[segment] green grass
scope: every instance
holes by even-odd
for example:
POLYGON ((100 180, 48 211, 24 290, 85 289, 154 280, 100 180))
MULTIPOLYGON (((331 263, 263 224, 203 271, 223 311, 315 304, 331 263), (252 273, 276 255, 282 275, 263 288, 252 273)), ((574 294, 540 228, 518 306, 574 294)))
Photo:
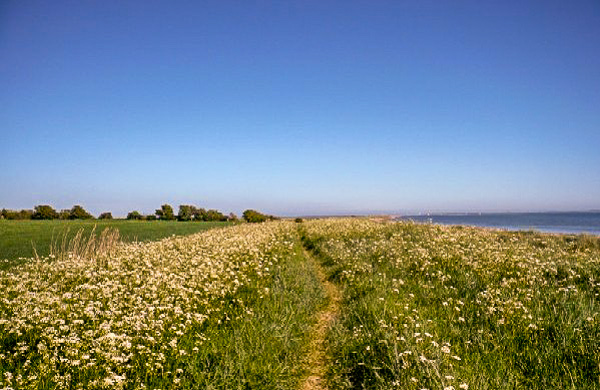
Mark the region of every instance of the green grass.
MULTIPOLYGON (((297 389, 307 372, 309 348, 317 313, 328 301, 313 262, 304 258, 301 244, 314 255, 342 295, 339 314, 333 321, 325 342, 332 363, 328 368, 327 389, 600 389, 600 239, 591 236, 555 235, 401 223, 379 223, 364 219, 333 219, 291 223, 244 224, 199 235, 131 245, 120 245, 106 258, 58 257, 51 262, 34 261, 0 272, 0 386, 36 389, 67 388, 102 388, 113 380, 128 388, 297 389)), ((195 227, 203 224, 109 221, 138 233, 141 227, 195 227)), ((70 222, 53 223, 66 228, 70 222)), ((166 235, 183 233, 171 230, 166 235)))
POLYGON ((55 220, 47 221, 25 220, 20 221, 0 220, 0 268, 20 262, 18 258, 30 258, 34 256, 34 245, 39 256, 48 256, 51 244, 68 231, 68 237, 73 237, 79 229, 83 228, 88 235, 96 225, 96 233, 100 233, 104 229, 109 227, 118 229, 122 240, 126 242, 137 241, 151 241, 174 235, 186 235, 206 230, 211 228, 227 226, 229 222, 188 222, 166 221, 92 220, 83 221, 79 220, 71 221, 55 220))
POLYGON ((205 334, 208 340, 190 364, 187 371, 190 388, 215 389, 278 389, 285 390, 297 388, 304 374, 303 360, 306 354, 311 331, 316 319, 315 315, 326 299, 325 292, 313 269, 303 256, 299 245, 297 243, 291 256, 289 255, 275 268, 268 295, 252 289, 245 290, 234 299, 230 297, 230 303, 222 310, 226 314, 219 320, 223 325, 214 322, 206 324, 205 334), (255 314, 248 316, 243 312, 249 308, 255 314), (245 301, 245 306, 236 305, 237 300, 245 301), (238 319, 225 321, 226 317, 238 319))
POLYGON ((343 220, 326 222, 318 221, 305 223, 304 242, 321 260, 331 278, 344 291, 340 318, 331 331, 329 341, 336 364, 329 369, 330 388, 337 389, 566 389, 600 389, 600 239, 587 236, 555 236, 536 233, 494 232, 481 229, 403 223, 393 224, 343 220))
POLYGON ((120 246, 109 260, 58 258, 54 262, 32 261, 0 274, 0 388, 39 389, 101 389, 112 388, 135 389, 296 389, 306 373, 306 358, 317 311, 326 303, 326 295, 312 263, 305 260, 295 224, 275 222, 265 224, 244 224, 188 237, 178 237, 150 243, 120 246))

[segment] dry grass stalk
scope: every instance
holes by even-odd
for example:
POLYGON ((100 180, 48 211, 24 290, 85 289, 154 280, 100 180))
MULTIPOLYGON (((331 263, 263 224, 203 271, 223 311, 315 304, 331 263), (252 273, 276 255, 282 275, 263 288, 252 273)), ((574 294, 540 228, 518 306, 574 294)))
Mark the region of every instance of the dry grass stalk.
POLYGON ((61 259, 83 259, 88 260, 96 258, 110 256, 115 250, 120 241, 119 230, 115 228, 105 228, 98 236, 96 233, 96 226, 94 226, 89 235, 84 234, 85 232, 83 228, 79 229, 73 238, 69 238, 69 228, 55 241, 51 244, 50 251, 50 257, 61 259))

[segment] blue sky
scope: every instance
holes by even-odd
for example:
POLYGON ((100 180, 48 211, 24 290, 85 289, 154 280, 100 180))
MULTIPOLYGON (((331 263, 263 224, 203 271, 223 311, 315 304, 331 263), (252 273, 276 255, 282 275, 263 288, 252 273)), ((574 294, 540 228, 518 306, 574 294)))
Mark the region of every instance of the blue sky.
POLYGON ((280 215, 381 212, 586 210, 600 207, 600 2, 592 1, 455 1, 301 1, 293 2, 229 1, 202 2, 116 1, 3 1, 0 10, 0 207, 20 209, 47 202, 59 209, 81 204, 95 214, 109 210, 118 216, 134 209, 149 213, 166 201, 175 206, 188 203, 235 212, 255 208, 280 215))

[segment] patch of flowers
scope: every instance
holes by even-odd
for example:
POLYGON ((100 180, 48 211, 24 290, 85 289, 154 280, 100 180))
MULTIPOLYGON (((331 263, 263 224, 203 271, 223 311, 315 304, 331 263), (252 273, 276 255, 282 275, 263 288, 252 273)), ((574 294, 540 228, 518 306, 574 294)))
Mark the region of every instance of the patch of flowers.
POLYGON ((600 292, 600 244, 598 239, 581 236, 566 236, 521 232, 509 232, 405 222, 387 223, 355 218, 309 221, 304 226, 305 240, 321 258, 331 276, 343 288, 345 305, 339 322, 331 334, 330 341, 336 362, 330 372, 337 387, 428 389, 443 388, 544 388, 583 387, 595 384, 600 376, 600 336, 598 296, 600 292))
POLYGON ((61 259, 40 259, 0 272, 0 389, 83 388, 145 388, 146 384, 162 381, 175 388, 180 383, 193 359, 207 339, 205 330, 225 324, 236 316, 253 316, 252 306, 244 300, 269 294, 271 269, 292 252, 295 238, 294 225, 284 223, 270 223, 259 225, 243 225, 209 231, 186 237, 174 237, 151 243, 120 244, 113 255, 85 259, 72 256, 61 259), (234 312, 227 311, 233 306, 239 308, 234 312))

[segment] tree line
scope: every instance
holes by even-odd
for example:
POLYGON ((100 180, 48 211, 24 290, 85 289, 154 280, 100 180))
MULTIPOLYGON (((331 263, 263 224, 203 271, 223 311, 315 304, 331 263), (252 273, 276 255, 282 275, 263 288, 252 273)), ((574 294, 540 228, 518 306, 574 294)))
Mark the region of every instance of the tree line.
POLYGON ((237 221, 238 219, 234 213, 230 213, 229 215, 225 215, 220 211, 212 209, 208 210, 191 205, 180 205, 178 214, 174 213, 173 207, 168 204, 163 204, 160 208, 156 210, 154 214, 147 215, 143 215, 137 211, 133 211, 127 214, 127 219, 132 220, 145 220, 186 221, 237 221))
MULTIPOLYGON (((174 221, 225 221, 236 222, 240 219, 233 213, 226 215, 219 211, 214 209, 207 210, 203 208, 199 208, 193 205, 180 205, 178 214, 174 213, 173 207, 168 204, 163 204, 154 214, 144 215, 135 210, 128 213, 126 219, 129 220, 140 220, 151 221, 155 220, 174 221)), ((32 210, 23 209, 19 211, 4 209, 0 212, 0 219, 17 220, 52 220, 56 219, 67 220, 79 220, 96 219, 93 215, 88 212, 80 205, 76 205, 69 209, 64 209, 58 212, 51 205, 38 205, 32 210)), ((243 221, 253 223, 278 219, 271 215, 267 215, 254 210, 249 209, 244 211, 242 217, 243 221)), ((103 212, 97 218, 101 220, 108 220, 113 219, 112 212, 103 212)))

